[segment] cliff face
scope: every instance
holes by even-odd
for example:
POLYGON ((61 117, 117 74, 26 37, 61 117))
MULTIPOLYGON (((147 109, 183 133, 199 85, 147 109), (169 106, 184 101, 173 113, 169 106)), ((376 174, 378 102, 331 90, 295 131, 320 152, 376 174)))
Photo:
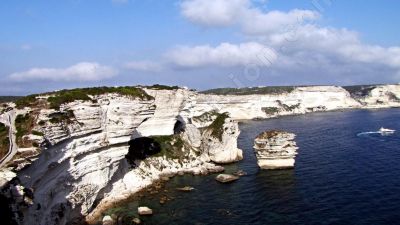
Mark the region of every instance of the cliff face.
MULTIPOLYGON (((341 87, 301 87, 287 93, 277 94, 231 95, 202 94, 184 89, 161 90, 146 88, 142 90, 150 97, 140 98, 122 93, 91 93, 87 96, 80 96, 80 100, 70 101, 51 107, 56 102, 55 93, 35 96, 28 107, 17 107, 12 103, 0 106, 0 121, 10 128, 10 156, 2 161, 3 168, 0 172, 0 182, 5 183, 17 175, 19 181, 11 188, 22 187, 18 195, 28 195, 32 191, 33 197, 21 199, 29 205, 18 210, 23 212, 22 224, 65 224, 73 218, 85 217, 89 221, 96 219, 102 211, 111 204, 130 196, 162 176, 180 173, 205 174, 222 169, 213 163, 229 163, 242 159, 242 151, 237 148, 237 138, 240 133, 236 120, 265 118, 310 112, 352 108, 400 107, 400 85, 376 86, 365 95, 356 97, 341 87), (131 140, 140 141, 145 136, 160 145, 159 152, 141 159, 131 158, 132 151, 139 151, 129 146, 131 140)), ((139 141, 137 146, 146 146, 139 141)))
POLYGON ((400 107, 400 85, 385 85, 383 86, 376 86, 363 96, 353 96, 342 87, 326 86, 299 87, 288 93, 274 94, 238 95, 219 95, 201 94, 197 96, 196 103, 190 111, 196 115, 209 111, 216 110, 220 112, 229 112, 232 118, 238 120, 254 119, 258 118, 262 119, 285 115, 302 114, 312 112, 334 110, 354 108, 373 108, 400 107))

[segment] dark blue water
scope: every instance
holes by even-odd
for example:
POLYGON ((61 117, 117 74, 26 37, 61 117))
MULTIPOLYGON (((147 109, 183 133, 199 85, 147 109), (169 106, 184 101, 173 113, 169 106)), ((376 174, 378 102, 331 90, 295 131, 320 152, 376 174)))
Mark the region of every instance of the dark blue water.
POLYGON ((366 110, 339 112, 319 113, 260 121, 252 121, 240 124, 242 132, 239 138, 239 147, 244 150, 245 159, 241 162, 227 167, 227 171, 245 170, 248 174, 232 184, 219 184, 214 179, 215 175, 203 177, 184 176, 174 178, 165 185, 168 192, 141 199, 112 210, 113 212, 126 217, 134 216, 138 204, 151 206, 156 214, 150 217, 142 217, 143 224, 285 224, 400 224, 400 133, 389 136, 374 134, 357 136, 360 132, 377 131, 381 126, 393 129, 400 130, 400 109, 391 109, 378 111, 366 110), (294 170, 272 171, 263 171, 258 169, 252 149, 254 137, 261 132, 268 129, 281 129, 296 133, 299 152, 294 170), (174 188, 186 185, 194 186, 196 190, 189 193, 177 192, 174 188), (163 205, 159 205, 159 199, 164 194, 175 199, 163 205))

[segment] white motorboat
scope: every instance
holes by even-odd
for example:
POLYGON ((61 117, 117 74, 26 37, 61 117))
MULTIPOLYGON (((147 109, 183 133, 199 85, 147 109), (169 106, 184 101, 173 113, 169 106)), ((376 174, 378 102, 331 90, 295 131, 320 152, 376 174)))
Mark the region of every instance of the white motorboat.
POLYGON ((384 134, 393 134, 396 130, 384 128, 382 126, 379 130, 379 133, 384 134))

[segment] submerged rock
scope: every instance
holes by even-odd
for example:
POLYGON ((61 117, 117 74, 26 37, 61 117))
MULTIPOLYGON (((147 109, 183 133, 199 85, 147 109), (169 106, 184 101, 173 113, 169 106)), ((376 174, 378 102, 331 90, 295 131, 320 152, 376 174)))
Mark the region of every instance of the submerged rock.
POLYGON ((194 190, 194 188, 190 186, 186 186, 181 188, 176 188, 176 190, 185 192, 189 192, 193 190, 194 190))
POLYGON ((165 204, 168 199, 166 196, 162 196, 164 197, 161 197, 159 203, 161 204, 165 204))
POLYGON ((257 159, 257 163, 261 169, 282 169, 293 168, 295 163, 295 157, 297 153, 298 146, 297 148, 295 140, 296 135, 292 133, 281 131, 274 131, 266 131, 262 133, 257 136, 254 142, 254 147, 257 159))
POLYGON ((141 220, 139 218, 135 218, 131 221, 135 224, 141 224, 141 220))
POLYGON ((138 207, 138 214, 141 215, 152 215, 153 213, 152 209, 149 208, 145 206, 141 207, 138 207))
POLYGON ((226 174, 219 174, 215 179, 220 182, 223 183, 229 183, 239 179, 239 177, 234 175, 226 174))
POLYGON ((242 170, 238 170, 237 172, 233 173, 235 176, 239 176, 239 177, 247 175, 247 173, 246 172, 242 170))

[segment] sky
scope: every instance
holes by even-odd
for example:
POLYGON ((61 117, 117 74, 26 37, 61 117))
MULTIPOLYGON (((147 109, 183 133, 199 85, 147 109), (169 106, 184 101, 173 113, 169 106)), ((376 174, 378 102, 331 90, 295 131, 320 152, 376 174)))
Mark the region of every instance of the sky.
POLYGON ((3 0, 0 6, 0 95, 23 95, 76 87, 139 85, 161 84, 185 86, 200 90, 223 87, 273 86, 280 85, 343 85, 389 83, 400 83, 400 19, 400 1, 392 0, 373 1, 369 0, 297 0, 127 0, 3 0))

